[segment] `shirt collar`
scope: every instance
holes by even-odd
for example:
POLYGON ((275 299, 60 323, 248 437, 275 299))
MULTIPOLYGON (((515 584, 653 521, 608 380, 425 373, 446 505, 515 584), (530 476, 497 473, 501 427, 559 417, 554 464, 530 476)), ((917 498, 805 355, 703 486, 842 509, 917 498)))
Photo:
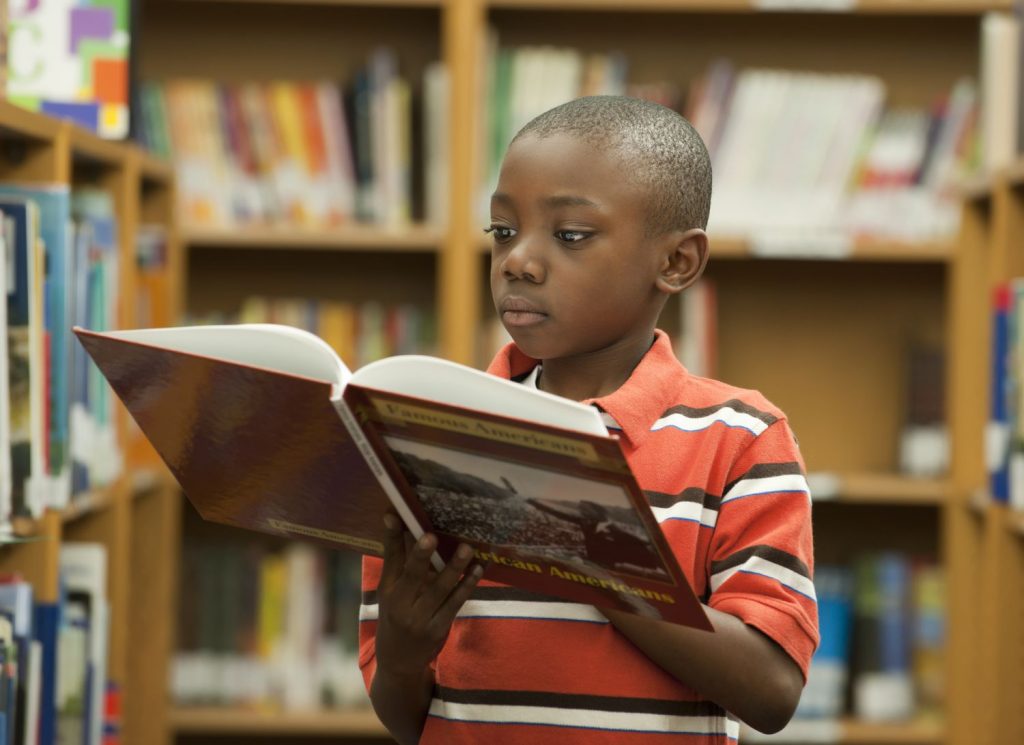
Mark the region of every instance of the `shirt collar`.
MULTIPOLYGON (((594 404, 611 415, 621 428, 624 436, 632 447, 638 447, 659 417, 678 401, 679 380, 688 373, 674 355, 668 335, 657 329, 654 342, 625 383, 612 393, 596 399, 588 399, 582 403, 594 404)), ((512 342, 499 351, 488 368, 489 373, 508 379, 521 377, 536 367, 539 361, 526 355, 512 342)))

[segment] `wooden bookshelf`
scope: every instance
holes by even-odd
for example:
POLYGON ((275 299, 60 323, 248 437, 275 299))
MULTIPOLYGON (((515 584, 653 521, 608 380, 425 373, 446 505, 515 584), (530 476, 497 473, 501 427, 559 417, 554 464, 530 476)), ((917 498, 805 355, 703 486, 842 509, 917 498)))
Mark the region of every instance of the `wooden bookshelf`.
MULTIPOLYGON (((177 554, 159 535, 170 535, 171 524, 144 524, 137 519, 134 505, 153 500, 163 505, 169 517, 178 509, 180 495, 168 487, 160 471, 143 474, 130 459, 123 475, 107 486, 74 496, 70 505, 60 510, 49 509, 38 519, 17 518, 13 522, 14 535, 30 540, 0 546, 0 571, 20 574, 31 583, 38 601, 55 602, 59 596, 59 554, 65 541, 99 542, 107 549, 110 634, 108 677, 122 691, 122 721, 124 742, 160 742, 165 735, 164 697, 146 689, 136 671, 141 663, 162 676, 166 675, 169 651, 154 647, 152 639, 168 621, 158 618, 145 633, 133 632, 130 620, 135 601, 170 596, 174 588, 166 581, 140 585, 132 575, 133 564, 146 559, 172 567, 177 554), (144 716, 141 712, 155 712, 161 729, 154 739, 137 740, 133 736, 144 716), (131 546, 140 536, 149 557, 141 557, 131 546)), ((122 293, 121 321, 130 324, 134 306, 135 234, 142 212, 143 190, 174 190, 172 167, 140 152, 134 145, 105 141, 72 125, 0 101, 0 181, 46 185, 64 185, 73 190, 85 186, 106 190, 112 197, 119 230, 117 237, 121 271, 118 283, 122 293)), ((158 219, 170 228, 173 214, 165 211, 158 219)), ((172 296, 159 300, 173 305, 172 296)))
MULTIPOLYGON (((282 296, 414 298, 437 311, 441 355, 471 365, 479 360, 477 342, 487 311, 482 237, 476 208, 480 187, 480 97, 485 31, 493 26, 503 45, 555 44, 597 53, 618 49, 630 58, 631 77, 640 82, 666 80, 684 87, 716 57, 729 57, 738 65, 873 74, 885 80, 894 106, 923 106, 960 76, 975 74, 980 53, 979 22, 984 12, 1012 10, 1011 0, 853 0, 840 10, 834 4, 745 0, 389 0, 241 0, 171 3, 145 0, 138 68, 144 80, 196 77, 228 81, 345 78, 376 44, 393 45, 411 77, 433 59, 444 58, 451 74, 450 215, 444 230, 420 225, 399 231, 357 226, 331 231, 182 228, 181 298, 193 311, 229 310, 276 282, 282 296)), ((810 470, 841 475, 817 539, 822 547, 859 541, 843 534, 879 528, 881 545, 941 555, 950 588, 947 728, 929 723, 884 726, 843 721, 836 743, 987 743, 1024 741, 997 737, 983 700, 990 681, 983 672, 995 657, 978 632, 978 568, 986 564, 989 510, 971 510, 969 498, 984 482, 976 451, 985 425, 977 394, 986 387, 988 253, 997 213, 1008 198, 997 180, 985 177, 965 185, 963 230, 954 240, 916 244, 884 240, 855 240, 841 257, 765 255, 749 241, 713 236, 710 275, 720 290, 720 377, 731 383, 760 389, 790 416, 810 470), (952 462, 948 478, 910 479, 897 475, 897 446, 904 401, 903 360, 908 340, 940 345, 947 351, 952 462)), ((296 715, 235 709, 173 709, 167 725, 173 736, 213 734, 360 737, 381 732, 363 713, 296 715)), ((1003 534, 1019 541, 1021 520, 1013 514, 1002 519, 1003 534)), ((1007 184, 1024 184, 1024 162, 1004 177, 1007 184)))

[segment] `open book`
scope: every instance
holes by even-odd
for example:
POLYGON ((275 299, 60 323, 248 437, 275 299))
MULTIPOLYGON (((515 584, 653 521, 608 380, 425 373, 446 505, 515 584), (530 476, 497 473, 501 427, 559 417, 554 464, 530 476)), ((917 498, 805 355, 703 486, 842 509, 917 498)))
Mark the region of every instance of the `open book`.
POLYGON ((204 519, 258 531, 305 538, 374 555, 382 553, 384 511, 397 511, 414 537, 430 530, 439 537, 435 568, 450 557, 461 541, 473 546, 488 579, 550 595, 710 630, 710 625, 630 471, 617 439, 609 435, 597 409, 436 358, 411 355, 386 358, 351 373, 328 345, 313 334, 286 326, 256 324, 156 329, 97 333, 75 328, 77 336, 204 519))

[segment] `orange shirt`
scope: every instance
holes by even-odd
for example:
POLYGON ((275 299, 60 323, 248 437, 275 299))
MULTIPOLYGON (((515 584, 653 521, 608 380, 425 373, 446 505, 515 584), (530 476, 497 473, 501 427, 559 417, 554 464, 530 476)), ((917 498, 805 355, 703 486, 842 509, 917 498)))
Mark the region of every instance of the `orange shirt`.
MULTIPOLYGON (((590 402, 608 414, 604 419, 618 429, 628 461, 689 581, 706 605, 735 616, 769 636, 796 661, 805 676, 818 639, 813 570, 810 496, 799 451, 784 414, 758 393, 689 374, 674 356, 667 336, 659 331, 652 347, 620 390, 590 402)), ((436 688, 420 743, 454 745, 462 743, 628 745, 656 742, 692 745, 720 745, 738 739, 739 725, 725 710, 663 672, 591 606, 567 603, 484 580, 460 612, 447 643, 435 662, 436 688)), ((380 559, 364 558, 359 662, 368 686, 375 668, 374 643, 380 559)), ((510 344, 496 356, 488 372, 510 379, 522 379, 538 364, 510 344)))

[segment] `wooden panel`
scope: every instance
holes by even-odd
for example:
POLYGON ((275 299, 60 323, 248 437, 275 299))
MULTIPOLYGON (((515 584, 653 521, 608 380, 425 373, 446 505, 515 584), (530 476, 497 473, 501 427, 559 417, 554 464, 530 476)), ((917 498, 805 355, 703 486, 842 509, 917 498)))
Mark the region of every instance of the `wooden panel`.
POLYGON ((448 235, 438 274, 440 349, 445 357, 463 364, 473 364, 476 342, 475 332, 479 323, 478 305, 475 300, 479 291, 479 274, 474 266, 478 242, 470 238, 472 226, 478 222, 475 208, 476 182, 480 159, 479 104, 483 84, 481 66, 477 61, 482 59, 485 41, 483 8, 480 0, 449 0, 444 15, 443 38, 445 62, 450 73, 450 120, 461 125, 451 127, 448 150, 451 154, 448 235))
POLYGON ((549 44, 574 46, 588 52, 623 51, 630 62, 630 82, 675 81, 684 91, 690 80, 704 71, 713 59, 728 58, 741 68, 755 66, 837 73, 876 74, 887 83, 891 102, 903 105, 927 106, 960 76, 974 74, 978 66, 979 23, 977 17, 868 17, 843 14, 683 14, 661 13, 637 14, 625 12, 593 13, 494 10, 491 14, 502 44, 549 44))
POLYGON ((146 0, 140 17, 139 74, 143 80, 159 80, 180 77, 199 77, 231 82, 289 79, 296 80, 325 78, 347 80, 377 46, 387 44, 397 48, 402 72, 412 75, 415 89, 424 66, 440 56, 439 12, 433 9, 360 8, 305 4, 182 3, 165 0, 146 0), (188 52, 183 54, 182 39, 188 39, 188 52))
POLYGON ((412 302, 431 309, 435 307, 433 275, 435 262, 433 256, 419 253, 396 256, 392 254, 317 252, 263 250, 255 252, 244 252, 228 249, 210 249, 191 253, 189 259, 188 312, 204 314, 214 311, 236 311, 247 297, 254 295, 289 298, 320 298, 361 302, 373 300, 388 303, 412 302))
POLYGON ((786 412, 800 441, 809 471, 895 472, 898 459, 898 438, 903 419, 905 356, 910 342, 942 343, 944 326, 943 291, 944 272, 941 266, 797 262, 711 263, 708 274, 717 284, 719 319, 719 378, 734 385, 759 389, 786 412))
POLYGON ((883 513, 877 505, 834 502, 815 502, 813 514, 813 527, 815 535, 815 564, 848 564, 865 552, 895 550, 937 559, 941 558, 942 548, 938 539, 941 509, 933 506, 912 506, 886 505, 883 513))
POLYGON ((35 539, 24 543, 0 546, 0 573, 11 573, 20 575, 33 586, 36 600, 47 603, 55 603, 59 595, 59 550, 62 532, 62 526, 59 512, 48 511, 41 519, 35 522, 32 535, 35 539))
POLYGON ((168 741, 169 662, 173 651, 177 613, 178 567, 180 548, 180 518, 182 497, 175 487, 163 484, 133 499, 131 511, 132 549, 133 560, 130 573, 132 603, 129 613, 129 632, 128 681, 130 692, 125 701, 124 722, 124 743, 145 743, 149 745, 165 745, 168 741))
POLYGON ((982 729, 981 711, 991 694, 982 688, 980 664, 987 635, 981 635, 977 609, 983 605, 978 577, 989 570, 982 562, 983 526, 978 513, 969 507, 971 498, 986 484, 986 470, 982 451, 987 413, 990 342, 988 268, 992 215, 991 191, 973 189, 964 206, 961 232, 950 268, 948 308, 950 315, 948 347, 951 351, 948 376, 947 405, 951 439, 951 464, 952 498, 944 524, 943 542, 947 561, 948 604, 947 713, 950 745, 969 742, 985 743, 992 734, 982 729))

